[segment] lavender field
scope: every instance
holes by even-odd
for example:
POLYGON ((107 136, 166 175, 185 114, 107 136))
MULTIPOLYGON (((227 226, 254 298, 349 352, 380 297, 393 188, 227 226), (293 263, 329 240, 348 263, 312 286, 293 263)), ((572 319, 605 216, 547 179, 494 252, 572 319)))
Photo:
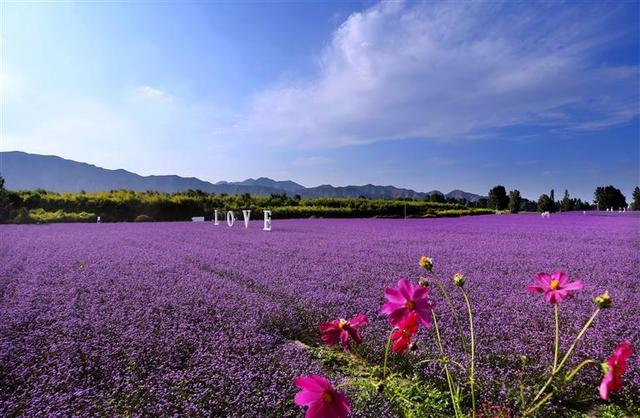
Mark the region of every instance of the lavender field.
MULTIPOLYGON (((419 255, 431 256, 441 277, 464 273, 475 313, 478 351, 477 379, 480 400, 512 406, 524 354, 529 359, 525 379, 543 371, 553 353, 553 309, 525 288, 537 272, 561 269, 586 285, 560 308, 561 346, 565 348, 593 310, 592 298, 608 288, 614 307, 603 312, 577 349, 577 359, 589 356, 605 359, 623 338, 640 345, 640 217, 633 214, 577 214, 542 217, 535 215, 495 215, 448 219, 275 220, 272 232, 264 232, 257 221, 245 230, 239 221, 234 228, 197 223, 0 225, 0 416, 190 415, 195 416, 303 416, 303 411, 292 402, 297 375, 320 373, 339 383, 342 372, 320 361, 309 347, 319 346, 318 323, 365 313, 369 318, 360 352, 366 360, 379 363, 389 325, 380 312, 384 290, 402 278, 416 279, 424 272, 417 263, 419 255)), ((586 372, 564 398, 565 402, 586 403, 597 401, 601 372, 595 367, 586 372)), ((621 404, 640 397, 640 355, 631 356, 623 390, 613 400, 621 404)), ((380 395, 354 407, 353 416, 395 416, 390 403, 380 395)), ((453 324, 438 293, 432 293, 436 311, 443 308, 441 328, 453 359, 462 355, 451 331, 453 324)), ((391 361, 411 363, 436 351, 432 333, 423 332, 418 335, 418 350, 391 361)), ((417 366, 424 377, 440 385, 440 372, 432 363, 417 366)))

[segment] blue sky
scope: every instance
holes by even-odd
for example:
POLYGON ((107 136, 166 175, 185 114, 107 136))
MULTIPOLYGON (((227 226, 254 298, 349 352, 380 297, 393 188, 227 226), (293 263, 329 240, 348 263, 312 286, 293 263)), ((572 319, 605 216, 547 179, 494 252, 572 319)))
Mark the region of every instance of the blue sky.
POLYGON ((0 149, 52 154, 109 168, 122 168, 142 174, 176 174, 214 181, 263 176, 297 181, 305 185, 391 184, 423 191, 460 189, 485 194, 495 183, 520 189, 525 196, 533 199, 555 187, 557 197, 567 188, 572 195, 590 199, 596 185, 615 184, 627 195, 640 182, 639 67, 639 2, 469 2, 299 2, 122 2, 2 3, 0 87, 3 115, 0 149))

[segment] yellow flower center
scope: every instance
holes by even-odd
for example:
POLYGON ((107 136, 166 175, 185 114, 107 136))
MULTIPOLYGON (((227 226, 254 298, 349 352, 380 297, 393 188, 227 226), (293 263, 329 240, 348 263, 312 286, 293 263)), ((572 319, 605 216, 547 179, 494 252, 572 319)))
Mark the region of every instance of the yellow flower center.
POLYGON ((329 392, 331 391, 324 391, 322 395, 323 400, 327 403, 332 403, 333 401, 333 395, 329 392))
POLYGON ((560 286, 559 281, 554 279, 550 282, 550 286, 552 290, 557 290, 559 287, 560 286))
POLYGON ((415 306, 415 303, 412 301, 408 300, 405 302, 405 306, 407 310, 414 310, 415 306))
POLYGON ((338 326, 341 330, 345 328, 343 327, 348 324, 348 321, 344 320, 345 319, 340 319, 338 325, 338 326))

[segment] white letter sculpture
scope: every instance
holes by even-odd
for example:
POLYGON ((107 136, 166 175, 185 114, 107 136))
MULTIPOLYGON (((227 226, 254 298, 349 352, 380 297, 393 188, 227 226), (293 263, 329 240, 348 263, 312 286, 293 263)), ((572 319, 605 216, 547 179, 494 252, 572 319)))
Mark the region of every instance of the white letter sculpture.
POLYGON ((233 211, 228 211, 227 214, 227 223, 229 227, 232 227, 234 224, 236 219, 233 211))
POLYGON ((272 212, 269 210, 264 210, 264 225, 263 230, 266 231, 271 231, 271 216, 272 212))
POLYGON ((214 225, 219 225, 218 214, 218 210, 216 210, 218 209, 214 210, 214 225))
POLYGON ((251 211, 249 210, 244 210, 242 211, 243 213, 245 229, 248 228, 249 224, 250 216, 251 211))

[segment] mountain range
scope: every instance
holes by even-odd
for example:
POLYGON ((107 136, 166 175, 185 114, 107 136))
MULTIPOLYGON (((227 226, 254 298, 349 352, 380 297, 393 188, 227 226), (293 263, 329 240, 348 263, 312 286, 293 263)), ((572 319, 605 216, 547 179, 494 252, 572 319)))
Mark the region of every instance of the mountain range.
POLYGON ((361 186, 341 186, 323 185, 308 188, 292 181, 278 181, 263 177, 236 182, 220 181, 216 183, 207 182, 194 177, 182 177, 175 175, 159 175, 143 176, 121 169, 112 170, 55 156, 33 154, 17 151, 0 152, 0 174, 5 180, 5 187, 11 190, 32 190, 38 188, 56 192, 79 192, 83 190, 89 192, 123 189, 142 191, 152 190, 162 192, 175 192, 196 189, 211 193, 266 195, 286 193, 291 196, 297 194, 303 197, 345 197, 354 198, 360 196, 385 199, 402 198, 422 199, 434 193, 442 194, 446 197, 476 201, 482 196, 457 189, 445 194, 437 190, 426 192, 419 192, 409 189, 368 184, 361 186))

